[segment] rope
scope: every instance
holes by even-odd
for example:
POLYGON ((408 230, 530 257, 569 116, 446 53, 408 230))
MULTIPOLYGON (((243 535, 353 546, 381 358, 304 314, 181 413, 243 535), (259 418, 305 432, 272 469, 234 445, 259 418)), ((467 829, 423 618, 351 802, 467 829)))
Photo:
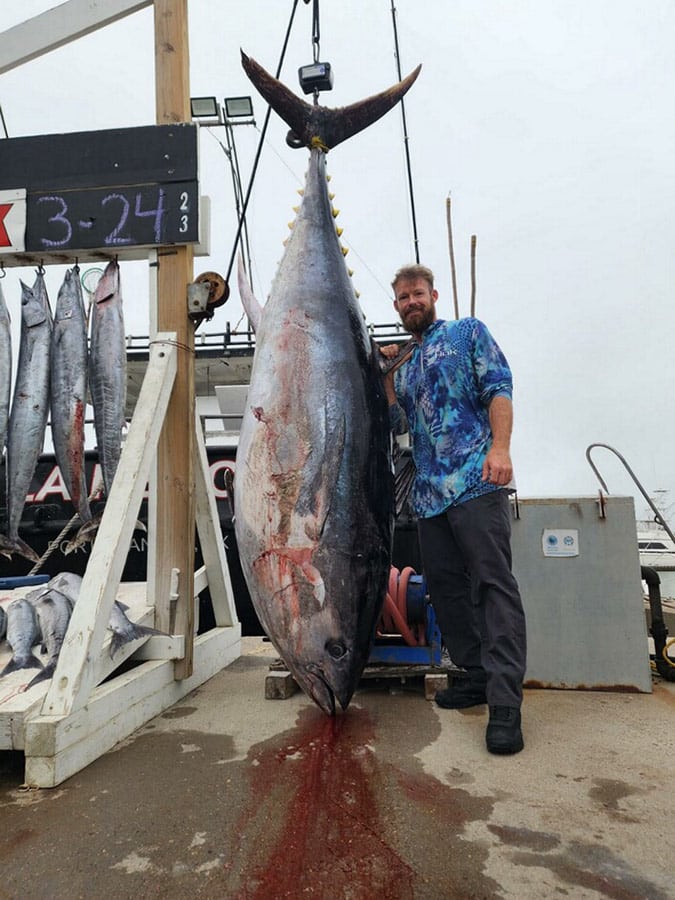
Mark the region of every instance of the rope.
MULTIPOLYGON (((70 531, 76 521, 80 518, 79 513, 75 513, 59 534, 55 540, 49 543, 47 550, 33 567, 28 574, 33 575, 38 574, 46 561, 54 552, 60 546, 61 542, 70 531)), ((89 502, 98 494, 100 493, 103 487, 103 481, 99 479, 93 488, 88 498, 89 502)))
MULTIPOLYGON (((243 227, 252 190, 271 113, 271 106, 268 105, 261 134, 253 164, 252 170, 234 240, 231 254, 225 278, 226 283, 229 283, 238 245, 243 227)), ((293 0, 293 6, 275 76, 278 80, 288 45, 291 30, 297 7, 298 0, 293 0)))

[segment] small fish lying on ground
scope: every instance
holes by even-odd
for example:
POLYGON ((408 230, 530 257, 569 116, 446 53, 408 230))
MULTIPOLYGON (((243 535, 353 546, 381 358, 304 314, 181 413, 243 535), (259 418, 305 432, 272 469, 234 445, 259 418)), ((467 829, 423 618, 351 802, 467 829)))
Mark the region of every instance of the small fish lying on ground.
POLYGON ((6 631, 7 620, 7 616, 4 607, 0 606, 0 641, 4 638, 6 631))
POLYGON ((39 637, 36 613, 33 605, 25 597, 12 601, 7 610, 7 640, 13 651, 12 657, 1 673, 0 677, 20 669, 33 668, 42 669, 42 663, 32 654, 32 648, 38 642, 39 637))

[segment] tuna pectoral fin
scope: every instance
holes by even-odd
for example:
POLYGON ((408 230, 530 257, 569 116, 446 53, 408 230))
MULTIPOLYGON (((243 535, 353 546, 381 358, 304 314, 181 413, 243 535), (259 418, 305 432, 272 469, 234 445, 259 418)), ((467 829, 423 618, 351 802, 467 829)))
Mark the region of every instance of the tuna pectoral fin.
POLYGON ((244 267, 241 254, 238 254, 238 282, 240 297, 242 304, 251 323, 253 330, 257 333, 262 315, 262 309, 250 286, 244 267))
POLYGON ((319 541, 332 506, 338 480, 337 475, 342 470, 345 445, 345 435, 346 427, 344 416, 333 429, 327 432, 325 451, 320 465, 314 473, 312 478, 308 479, 300 492, 296 506, 296 511, 302 514, 312 513, 312 516, 307 518, 305 525, 305 532, 312 541, 319 541))
POLYGON ((400 82, 383 92, 346 107, 331 109, 326 107, 310 105, 298 97, 242 51, 242 64, 246 73, 259 92, 290 127, 301 143, 310 148, 318 144, 328 150, 374 123, 393 107, 405 94, 417 78, 421 65, 400 82))

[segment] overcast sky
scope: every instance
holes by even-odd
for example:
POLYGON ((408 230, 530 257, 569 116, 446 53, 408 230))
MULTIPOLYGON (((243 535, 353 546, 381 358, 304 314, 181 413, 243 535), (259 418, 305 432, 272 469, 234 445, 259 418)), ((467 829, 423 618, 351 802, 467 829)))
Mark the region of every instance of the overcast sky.
MULTIPOLYGON (((673 251, 675 247, 675 119, 672 114, 675 83, 675 4, 662 0, 430 0, 396 0, 402 72, 422 62, 422 73, 405 100, 421 261, 436 271, 441 315, 453 317, 445 199, 451 194, 461 313, 469 314, 471 234, 477 235, 477 310, 503 348, 514 371, 516 413, 513 454, 521 497, 582 496, 596 493, 598 485, 584 455, 591 442, 610 443, 625 456, 649 492, 667 490, 675 501, 675 419, 670 412, 675 384, 673 251)), ((148 9, 0 77, 0 100, 10 137, 154 124, 153 15, 148 9)), ((328 165, 355 283, 368 322, 394 322, 389 285, 394 270, 415 259, 400 109, 329 154, 328 165)), ((234 96, 253 93, 257 125, 238 128, 236 138, 243 179, 247 183, 266 109, 238 64, 240 47, 272 72, 276 70, 293 0, 190 1, 191 95, 234 96)), ((322 0, 320 58, 333 64, 334 90, 321 96, 324 105, 341 106, 383 89, 397 80, 391 0, 322 0)), ((256 294, 267 296, 306 166, 307 152, 285 146, 286 126, 273 116, 256 180, 248 218, 256 294)), ((226 271, 236 227, 230 167, 221 147, 223 129, 201 129, 201 192, 212 197, 211 257, 196 260, 195 271, 226 271)), ((122 266, 127 333, 147 333, 147 267, 140 262, 122 266)), ((300 2, 281 80, 299 93, 297 67, 312 61, 311 6, 300 2)), ((602 449, 594 456, 613 494, 635 493, 618 460, 602 449)), ((37 0, 5 0, 3 29, 57 4, 37 0)), ((241 309, 234 284, 231 298, 207 327, 215 332, 240 321, 241 309)), ((2 285, 16 324, 19 319, 19 277, 32 278, 31 271, 10 270, 2 285)), ((46 277, 54 301, 64 270, 50 266, 46 277)))

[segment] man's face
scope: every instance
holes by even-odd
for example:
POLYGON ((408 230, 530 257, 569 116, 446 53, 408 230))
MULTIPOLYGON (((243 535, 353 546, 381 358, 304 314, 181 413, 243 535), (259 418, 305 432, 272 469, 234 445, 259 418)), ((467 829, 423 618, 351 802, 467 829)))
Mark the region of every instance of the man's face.
POLYGON ((405 329, 413 335, 420 335, 436 318, 436 302, 438 295, 437 291, 431 289, 429 283, 423 278, 398 281, 395 287, 395 297, 394 306, 398 313, 405 329))

